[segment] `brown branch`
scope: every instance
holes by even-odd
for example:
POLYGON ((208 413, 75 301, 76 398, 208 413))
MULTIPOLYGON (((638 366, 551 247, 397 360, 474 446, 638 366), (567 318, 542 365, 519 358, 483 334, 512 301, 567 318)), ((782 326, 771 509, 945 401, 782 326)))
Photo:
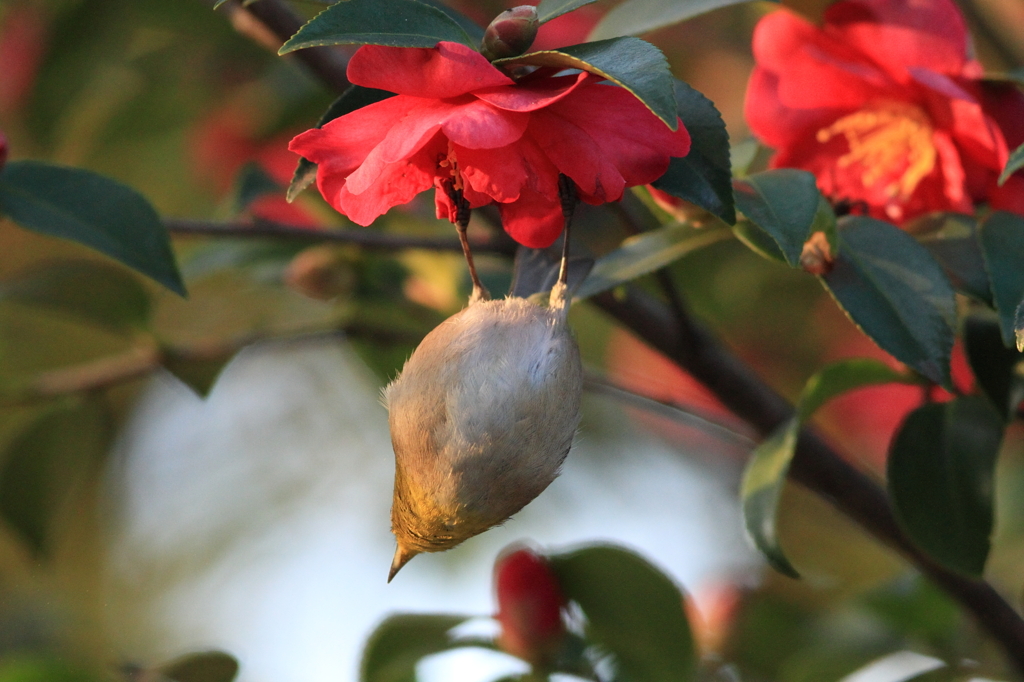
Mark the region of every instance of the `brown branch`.
MULTIPOLYGON (((821 496, 880 540, 897 550, 958 601, 992 637, 1001 643, 1009 660, 1024 673, 1024 619, 986 582, 959 575, 937 564, 914 546, 897 524, 885 493, 879 486, 849 464, 810 429, 802 431, 789 476, 821 496)), ((624 298, 607 293, 593 297, 593 302, 708 387, 726 406, 757 429, 760 434, 767 435, 793 415, 793 407, 758 377, 747 365, 728 350, 707 330, 688 315, 680 318, 663 303, 633 287, 628 287, 624 298)))
MULTIPOLYGON (((386 232, 380 230, 349 228, 344 229, 303 227, 263 221, 255 222, 224 222, 188 219, 166 219, 162 221, 171 234, 243 238, 266 237, 310 242, 311 244, 328 242, 359 245, 363 247, 382 250, 422 249, 437 251, 463 252, 458 238, 412 236, 386 232)), ((470 245, 474 252, 510 255, 514 253, 515 244, 505 233, 497 233, 491 238, 470 240, 470 245)))
MULTIPOLYGON (((276 51, 278 47, 298 31, 306 21, 282 0, 260 0, 244 5, 238 0, 229 0, 218 9, 227 12, 232 23, 239 32, 247 35, 256 42, 276 51)), ((350 85, 346 73, 348 55, 340 49, 326 46, 307 48, 290 53, 289 57, 299 62, 330 89, 340 93, 350 85)), ((217 0, 205 0, 212 6, 217 0)))

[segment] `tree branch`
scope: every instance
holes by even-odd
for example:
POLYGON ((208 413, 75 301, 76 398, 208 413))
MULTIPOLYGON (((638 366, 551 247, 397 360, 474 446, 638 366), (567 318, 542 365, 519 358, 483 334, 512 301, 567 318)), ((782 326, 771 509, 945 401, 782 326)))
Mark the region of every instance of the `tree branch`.
MULTIPOLYGON (((842 458, 810 429, 803 429, 789 473, 790 478, 817 493, 880 540, 897 550, 958 601, 992 637, 1001 643, 1008 658, 1024 673, 1024 620, 989 584, 951 572, 936 563, 917 549, 899 527, 883 490, 842 458)), ((676 363, 708 388, 738 416, 749 423, 765 437, 793 415, 793 407, 758 377, 747 365, 728 350, 707 330, 687 315, 680 318, 664 304, 634 287, 628 287, 623 298, 605 292, 590 300, 676 363)))
MULTIPOLYGON (((266 237, 320 243, 328 242, 359 245, 363 247, 388 251, 408 249, 422 249, 440 251, 463 252, 458 238, 412 236, 367 229, 349 228, 343 229, 302 227, 265 221, 251 222, 224 222, 188 219, 164 219, 163 223, 170 233, 178 235, 194 235, 241 238, 266 237)), ((474 252, 513 256, 516 245, 504 232, 495 232, 493 236, 483 239, 470 239, 470 245, 474 252)))

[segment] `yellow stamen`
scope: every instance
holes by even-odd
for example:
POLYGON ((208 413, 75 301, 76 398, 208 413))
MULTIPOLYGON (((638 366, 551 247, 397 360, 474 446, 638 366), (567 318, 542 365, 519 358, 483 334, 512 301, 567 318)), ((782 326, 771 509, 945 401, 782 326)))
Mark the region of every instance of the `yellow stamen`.
POLYGON ((462 190, 465 186, 459 169, 457 157, 452 142, 448 141, 448 151, 446 155, 439 155, 438 162, 438 169, 449 168, 449 172, 453 179, 452 186, 454 190, 462 190))
POLYGON ((843 168, 858 164, 862 170, 861 180, 866 189, 883 183, 884 194, 893 202, 904 202, 910 197, 920 182, 934 170, 937 160, 937 152, 932 139, 932 126, 925 112, 913 105, 896 102, 883 102, 844 117, 817 132, 817 142, 824 143, 841 134, 845 137, 850 151, 837 160, 838 167, 843 168))

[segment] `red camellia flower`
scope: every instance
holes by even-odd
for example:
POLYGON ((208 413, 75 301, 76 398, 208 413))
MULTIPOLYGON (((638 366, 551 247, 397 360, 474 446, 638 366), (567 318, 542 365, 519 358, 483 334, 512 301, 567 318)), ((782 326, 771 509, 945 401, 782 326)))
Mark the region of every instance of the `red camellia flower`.
POLYGON ((447 189, 459 190, 472 209, 496 202, 506 229, 515 240, 529 247, 544 248, 555 240, 564 225, 557 179, 561 172, 574 182, 581 200, 595 204, 620 199, 626 187, 650 183, 664 173, 671 158, 687 155, 691 139, 681 123, 674 133, 626 89, 601 83, 602 77, 585 72, 559 76, 544 68, 516 82, 474 50, 458 43, 442 42, 432 49, 362 46, 348 65, 348 77, 353 84, 396 92, 396 96, 362 108, 297 136, 288 148, 318 164, 317 181, 321 193, 331 205, 357 223, 367 225, 395 205, 403 204, 433 186, 438 217, 453 220, 456 214, 447 189))
POLYGON ((975 201, 990 201, 996 208, 1024 209, 1020 192, 997 190, 996 180, 1008 158, 1007 138, 1019 136, 1024 128, 1024 98, 1003 98, 1000 113, 992 110, 994 86, 981 82, 982 66, 968 56, 968 36, 963 18, 951 0, 844 0, 829 7, 820 28, 785 10, 764 17, 755 30, 753 46, 756 65, 748 87, 745 114, 753 133, 777 151, 771 166, 800 168, 815 173, 821 192, 833 199, 864 203, 874 217, 902 222, 928 211, 941 210, 972 212, 975 201), (1018 130, 1000 130, 1004 121, 1018 130))
POLYGON ((519 549, 500 556, 495 565, 495 583, 498 605, 498 613, 496 617, 502 628, 499 642, 502 648, 509 653, 536 665, 548 660, 558 649, 566 632, 561 616, 561 608, 566 604, 555 575, 543 557, 527 549, 519 549))

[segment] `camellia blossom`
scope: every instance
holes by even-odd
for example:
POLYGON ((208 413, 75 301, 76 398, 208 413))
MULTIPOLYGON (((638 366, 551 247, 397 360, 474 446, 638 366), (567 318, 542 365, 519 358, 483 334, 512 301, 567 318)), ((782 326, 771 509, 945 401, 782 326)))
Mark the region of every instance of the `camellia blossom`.
POLYGON ((496 202, 506 230, 517 242, 540 249, 554 243, 564 224, 558 189, 560 172, 572 180, 582 201, 594 204, 618 200, 626 187, 650 183, 665 173, 671 158, 687 155, 691 139, 682 124, 673 132, 626 89, 601 82, 602 77, 585 72, 554 76, 551 69, 541 69, 516 82, 473 49, 457 43, 442 42, 432 49, 362 46, 349 61, 348 78, 353 84, 395 92, 396 96, 362 108, 294 138, 289 148, 317 164, 318 188, 331 205, 357 223, 365 226, 394 206, 409 202, 419 193, 434 186, 437 216, 455 221, 455 209, 448 190, 459 190, 472 209, 496 202))
POLYGON ((964 20, 951 0, 844 0, 829 7, 820 28, 788 11, 773 12, 760 21, 754 33, 753 49, 756 63, 747 91, 745 114, 753 133, 776 151, 771 166, 799 168, 815 173, 820 190, 833 200, 865 205, 873 216, 901 223, 931 210, 972 212, 975 202, 988 201, 995 207, 1024 211, 1024 177, 1013 178, 1009 187, 997 188, 996 181, 1008 158, 1008 141, 1024 135, 1024 98, 981 80, 982 66, 968 56, 969 40, 964 20))

